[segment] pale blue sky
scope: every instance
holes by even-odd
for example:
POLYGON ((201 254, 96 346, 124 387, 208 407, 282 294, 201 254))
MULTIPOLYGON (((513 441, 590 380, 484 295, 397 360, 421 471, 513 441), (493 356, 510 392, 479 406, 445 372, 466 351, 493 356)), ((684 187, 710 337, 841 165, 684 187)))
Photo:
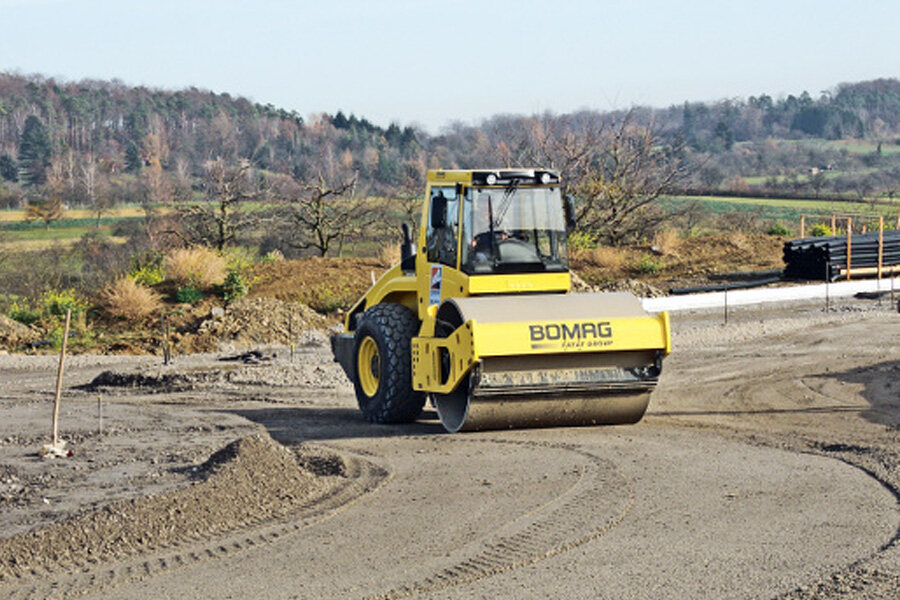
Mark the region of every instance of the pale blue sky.
POLYGON ((341 110, 366 117, 380 125, 417 123, 433 133, 454 119, 472 123, 498 113, 566 112, 584 107, 605 110, 640 104, 657 106, 770 93, 775 96, 807 90, 814 95, 841 82, 900 76, 900 1, 687 0, 675 1, 560 1, 556 2, 445 0, 440 2, 403 0, 236 1, 216 0, 0 0, 0 70, 42 74, 72 80, 118 78, 129 84, 174 89, 191 86, 239 95, 308 114, 341 110))

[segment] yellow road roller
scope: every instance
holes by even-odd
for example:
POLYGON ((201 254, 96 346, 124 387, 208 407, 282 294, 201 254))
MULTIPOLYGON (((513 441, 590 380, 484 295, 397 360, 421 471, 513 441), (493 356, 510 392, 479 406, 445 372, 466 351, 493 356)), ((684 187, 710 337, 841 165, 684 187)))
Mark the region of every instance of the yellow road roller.
POLYGON ((637 298, 627 293, 572 294, 567 252, 567 229, 573 226, 574 210, 571 198, 561 196, 559 173, 548 169, 483 169, 475 170, 430 170, 428 174, 420 228, 415 245, 405 224, 400 264, 387 271, 345 315, 344 332, 331 336, 333 355, 354 385, 359 407, 366 420, 382 424, 415 421, 430 397, 443 426, 449 432, 510 428, 634 423, 642 419, 671 345, 668 313, 647 314, 637 298))

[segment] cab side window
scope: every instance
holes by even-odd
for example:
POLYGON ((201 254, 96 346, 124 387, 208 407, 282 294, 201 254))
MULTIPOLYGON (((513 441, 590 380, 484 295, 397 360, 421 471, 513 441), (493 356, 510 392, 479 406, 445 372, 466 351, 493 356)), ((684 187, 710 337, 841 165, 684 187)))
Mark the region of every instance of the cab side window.
POLYGON ((455 268, 457 264, 457 253, 459 202, 455 186, 436 186, 431 188, 429 215, 426 233, 426 244, 428 261, 441 263, 455 268))

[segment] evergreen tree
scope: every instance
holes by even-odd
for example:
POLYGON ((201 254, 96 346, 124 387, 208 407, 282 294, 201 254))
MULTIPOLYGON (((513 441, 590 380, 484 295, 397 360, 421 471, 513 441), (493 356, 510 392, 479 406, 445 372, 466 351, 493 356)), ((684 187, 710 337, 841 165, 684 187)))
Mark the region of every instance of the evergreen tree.
POLYGON ((35 115, 29 115, 26 120, 18 151, 20 172, 20 178, 25 185, 40 185, 46 182, 46 170, 49 166, 52 153, 52 147, 48 133, 42 122, 35 115))
POLYGON ((13 182, 18 181, 18 172, 15 160, 8 154, 0 155, 0 178, 13 182))
POLYGON ((125 154, 125 165, 126 171, 135 173, 140 171, 143 165, 143 161, 140 155, 140 151, 136 143, 132 141, 127 146, 125 154))

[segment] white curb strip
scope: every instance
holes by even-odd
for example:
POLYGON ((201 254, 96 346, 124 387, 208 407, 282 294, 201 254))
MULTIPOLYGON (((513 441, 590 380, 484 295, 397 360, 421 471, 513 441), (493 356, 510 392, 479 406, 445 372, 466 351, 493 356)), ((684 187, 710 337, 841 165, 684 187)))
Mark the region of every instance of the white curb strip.
MULTIPOLYGON (((826 298, 826 292, 830 298, 852 296, 860 292, 890 291, 892 287, 892 278, 872 280, 846 281, 827 284, 800 285, 792 287, 736 289, 727 292, 728 307, 772 302, 826 298)), ((644 309, 650 312, 673 311, 724 307, 726 292, 713 292, 641 299, 644 309)), ((900 296, 900 278, 893 278, 893 289, 900 296)))

